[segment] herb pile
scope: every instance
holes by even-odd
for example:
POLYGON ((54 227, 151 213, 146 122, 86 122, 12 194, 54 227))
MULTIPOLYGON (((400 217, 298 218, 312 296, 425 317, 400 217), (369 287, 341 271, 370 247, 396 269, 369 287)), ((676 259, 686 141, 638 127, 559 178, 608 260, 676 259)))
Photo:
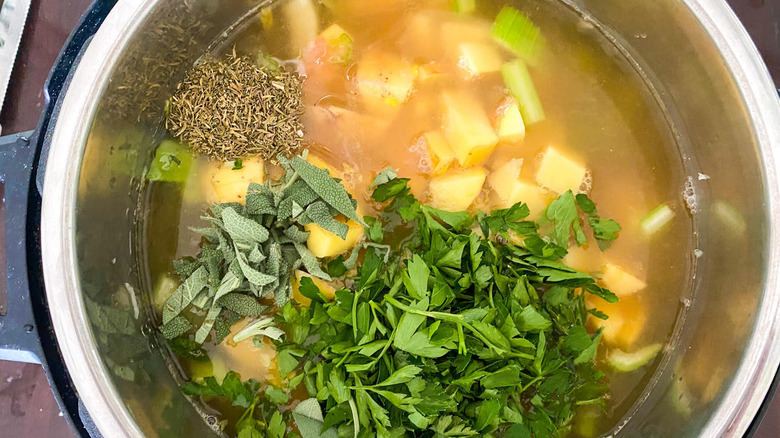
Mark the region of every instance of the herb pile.
MULTIPOLYGON (((313 301, 308 308, 289 301, 277 313, 274 324, 285 334, 276 340, 278 368, 285 381, 283 388, 269 387, 261 392, 254 381, 243 383, 233 374, 220 385, 212 379, 182 387, 190 395, 223 396, 248 409, 237 425, 238 437, 298 437, 287 424, 295 424, 302 437, 461 437, 465 436, 558 437, 567 431, 578 406, 604 404, 607 390, 602 373, 592 367, 602 333, 588 334, 584 326, 589 313, 600 319, 607 316, 585 305, 585 294, 593 294, 613 303, 618 297, 595 284, 595 279, 560 262, 571 239, 581 243, 577 201, 571 192, 564 193, 548 213, 545 227, 526 220, 530 212, 524 203, 488 214, 450 213, 422 205, 409 193, 408 181, 387 170, 376 178, 373 199, 386 205, 380 218, 367 220, 366 235, 375 243, 389 244, 389 252, 367 245, 358 269, 349 271, 341 256, 326 265, 331 276, 348 275, 353 286, 336 291, 334 301, 328 301, 310 278, 301 279, 300 293, 313 301), (291 411, 277 408, 290 402, 290 392, 304 387, 310 398, 291 411), (247 389, 240 395, 224 386, 228 383, 247 389), (524 246, 503 243, 520 238, 524 246), (549 231, 554 239, 542 237, 549 231)), ((589 221, 595 236, 605 244, 616 237, 614 222, 599 218, 592 202, 585 195, 579 197, 579 210, 597 220, 589 221)))
POLYGON ((271 58, 261 58, 265 62, 254 64, 248 59, 232 55, 223 60, 211 60, 201 63, 189 72, 169 101, 166 124, 171 133, 193 148, 195 152, 223 161, 231 161, 241 157, 260 155, 264 159, 274 161, 278 155, 290 156, 300 151, 303 141, 303 128, 301 119, 304 109, 302 101, 302 79, 297 73, 285 71, 271 58))
MULTIPOLYGON (((315 223, 339 236, 345 237, 349 227, 333 218, 340 215, 361 222, 355 213, 356 202, 339 182, 331 177, 326 170, 315 167, 301 157, 295 157, 288 161, 280 156, 281 163, 288 173, 278 183, 268 182, 264 185, 253 183, 249 186, 245 205, 234 203, 214 204, 205 218, 212 226, 195 230, 205 238, 198 257, 179 259, 173 264, 183 283, 166 301, 162 314, 162 332, 167 339, 172 339, 190 332, 194 328, 190 320, 181 313, 190 306, 208 313, 195 334, 195 342, 202 344, 214 328, 218 344, 229 334, 229 327, 243 316, 258 316, 267 312, 268 307, 260 304, 258 299, 273 296, 276 305, 281 307, 288 303, 291 293, 291 280, 294 270, 302 268, 315 277, 330 280, 331 276, 320 268, 319 262, 306 246, 308 232, 304 231, 304 225, 315 223)), ((268 324, 258 323, 247 329, 268 334, 268 324)))

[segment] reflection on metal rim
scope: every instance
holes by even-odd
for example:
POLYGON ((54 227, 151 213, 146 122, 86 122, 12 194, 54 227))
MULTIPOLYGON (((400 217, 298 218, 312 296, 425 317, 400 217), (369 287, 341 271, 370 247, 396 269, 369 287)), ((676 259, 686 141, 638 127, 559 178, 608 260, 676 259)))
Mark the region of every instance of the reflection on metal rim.
POLYGON ((120 438, 142 437, 143 434, 119 396, 94 346, 94 340, 86 316, 79 279, 76 271, 75 236, 75 206, 80 163, 89 129, 88 121, 92 119, 102 90, 116 62, 137 28, 141 25, 156 4, 155 0, 140 1, 121 1, 116 4, 86 50, 63 100, 60 114, 54 129, 45 180, 43 197, 47 200, 42 207, 41 236, 46 289, 53 322, 63 356, 80 397, 103 436, 120 438))

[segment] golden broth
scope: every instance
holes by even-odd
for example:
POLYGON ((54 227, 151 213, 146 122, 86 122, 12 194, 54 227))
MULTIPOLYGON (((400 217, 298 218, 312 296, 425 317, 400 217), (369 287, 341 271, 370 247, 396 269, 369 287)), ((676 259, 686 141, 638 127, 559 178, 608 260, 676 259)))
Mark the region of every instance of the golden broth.
MULTIPOLYGON (((670 338, 692 272, 693 226, 681 195, 685 174, 680 155, 662 111, 636 69, 593 26, 556 2, 515 1, 511 4, 526 14, 541 29, 547 44, 531 73, 546 114, 546 120, 527 127, 524 141, 501 143, 482 165, 490 173, 512 159, 523 159, 520 179, 533 183, 543 154, 550 146, 587 167, 590 182, 586 185, 602 216, 615 219, 623 228, 619 239, 603 253, 594 244, 576 250, 565 261, 582 270, 599 274, 609 262, 646 281, 647 287, 617 304, 592 303, 609 314, 625 314, 624 340, 604 339, 599 360, 613 347, 631 351, 653 343, 666 343, 670 338), (668 204, 677 215, 665 229, 649 237, 640 233, 639 221, 662 202, 668 204)), ((442 129, 443 94, 463 96, 483 110, 493 124, 507 92, 500 73, 487 73, 475 79, 466 79, 453 48, 458 40, 470 38, 470 32, 486 32, 504 1, 481 1, 476 16, 461 16, 449 11, 448 1, 340 0, 330 9, 320 5, 320 31, 337 22, 352 36, 353 59, 342 66, 327 61, 331 54, 323 40, 316 40, 304 50, 300 64, 307 76, 304 96, 307 106, 304 123, 310 153, 342 178, 367 215, 376 211, 367 188, 376 173, 387 167, 395 168, 400 176, 410 178, 416 197, 426 200, 433 167, 423 134, 442 129), (361 62, 401 62, 415 74, 413 91, 407 102, 384 105, 361 98, 361 62)), ((200 237, 187 228, 201 225, 200 218, 209 202, 220 201, 211 184, 215 169, 223 165, 198 158, 184 188, 167 183, 152 183, 149 190, 147 230, 155 230, 148 238, 148 269, 153 282, 171 270, 173 258, 196 254, 200 237)), ((277 381, 271 347, 256 348, 250 341, 206 346, 214 365, 201 372, 219 374, 235 368, 244 376, 277 381)), ((262 50, 281 58, 288 57, 287 32, 295 32, 281 5, 272 10, 273 24, 265 30, 260 16, 244 24, 224 46, 251 56, 262 50)), ((598 422, 599 431, 608 431, 631 407, 654 371, 651 366, 626 374, 614 373, 604 364, 611 390, 607 414, 598 422)), ((488 210, 496 206, 496 197, 487 183, 470 208, 488 210)), ((503 61, 511 60, 507 52, 501 52, 503 61)))

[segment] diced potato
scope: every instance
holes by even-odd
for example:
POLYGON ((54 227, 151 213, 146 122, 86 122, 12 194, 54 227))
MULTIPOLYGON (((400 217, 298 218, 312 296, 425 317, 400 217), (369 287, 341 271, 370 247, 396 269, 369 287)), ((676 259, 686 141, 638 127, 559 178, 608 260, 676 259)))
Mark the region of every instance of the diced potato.
POLYGON ((331 45, 334 41, 338 41, 343 35, 347 35, 351 39, 351 35, 339 25, 334 23, 326 29, 319 34, 327 42, 331 45))
POLYGON ((418 73, 418 77, 420 81, 424 83, 433 81, 439 79, 445 78, 448 75, 442 70, 441 66, 435 63, 425 63, 427 64, 417 65, 418 73))
POLYGON ((563 193, 570 189, 576 193, 584 181, 586 174, 586 170, 585 166, 561 153, 553 147, 549 147, 544 154, 541 164, 537 172, 536 179, 538 184, 551 190, 558 193, 563 193))
POLYGON ((646 283, 642 280, 627 272, 623 269, 609 262, 605 267, 601 282, 605 287, 615 293, 619 298, 623 298, 632 295, 646 287, 646 283))
POLYGON ((337 24, 333 24, 319 34, 329 46, 333 49, 329 60, 330 62, 339 64, 346 65, 351 61, 353 53, 353 40, 350 34, 339 25, 337 24))
POLYGON ((347 221, 342 218, 337 220, 347 224, 349 228, 346 239, 344 239, 326 230, 314 223, 308 224, 303 228, 310 233, 307 242, 308 249, 318 258, 325 258, 337 256, 355 247, 359 241, 363 236, 363 227, 355 221, 349 220, 347 221))
POLYGON ((391 111, 408 101, 413 91, 415 80, 417 76, 416 66, 393 54, 379 51, 374 51, 365 54, 359 64, 355 78, 360 97, 367 108, 374 111, 385 112, 391 111))
POLYGON ((494 204, 496 208, 508 208, 519 202, 527 204, 531 213, 529 218, 534 220, 540 216, 551 200, 551 196, 535 184, 520 180, 520 173, 522 165, 522 159, 512 159, 492 172, 488 178, 488 182, 495 194, 494 204))
POLYGON ((251 182, 262 184, 265 182, 265 173, 263 161, 257 158, 243 160, 241 169, 234 170, 234 162, 221 163, 213 173, 205 172, 204 175, 210 177, 210 181, 216 196, 215 202, 223 203, 228 202, 237 202, 241 203, 245 202, 248 187, 251 182))
POLYGON ((602 338, 606 344, 618 347, 624 350, 630 350, 639 338, 643 331, 647 321, 646 309, 642 302, 635 298, 631 297, 617 303, 611 304, 599 299, 595 299, 587 304, 589 308, 595 307, 610 317, 606 321, 591 316, 588 320, 588 327, 594 331, 600 327, 604 328, 602 338))
POLYGON ((525 125, 516 100, 512 98, 507 98, 498 109, 497 114, 497 130, 500 141, 508 143, 518 143, 524 140, 526 132, 525 125))
POLYGON ((573 246, 568 249, 568 253, 562 260, 563 263, 582 272, 588 273, 592 273, 600 271, 604 265, 604 256, 600 249, 595 245, 588 246, 573 246))
POLYGON ((493 152, 499 140, 491 125, 487 115, 478 101, 465 93, 449 92, 443 94, 443 104, 444 110, 443 119, 444 131, 459 163, 465 167, 479 164, 486 160, 493 152))
POLYGON ((441 37, 444 45, 449 49, 450 47, 455 48, 462 43, 491 43, 490 23, 486 21, 476 19, 470 17, 465 19, 450 21, 443 23, 441 29, 441 37))
POLYGON ((317 36, 319 24, 318 15, 313 0, 288 0, 284 5, 284 12, 286 16, 290 34, 287 42, 290 52, 291 58, 298 58, 303 51, 317 36))
POLYGON ((523 159, 511 159, 491 172, 487 180, 489 184, 496 193, 501 201, 506 205, 511 205, 511 198, 515 182, 519 181, 523 163, 523 159))
POLYGON ((436 208, 448 211, 457 212, 466 210, 474 201, 480 193, 486 178, 486 172, 484 168, 480 167, 475 167, 457 172, 452 172, 431 179, 429 187, 431 198, 431 205, 436 208))
POLYGON ((458 47, 458 67, 468 80, 481 75, 500 71, 503 64, 503 60, 500 53, 497 48, 493 45, 482 43, 461 43, 458 47))
POLYGON ((328 300, 333 300, 335 297, 335 293, 336 289, 328 283, 320 278, 314 277, 304 271, 296 270, 292 282, 292 298, 302 305, 307 307, 311 304, 311 300, 300 293, 301 278, 306 277, 310 278, 328 300))
POLYGON ((234 371, 240 374, 242 379, 252 378, 276 385, 280 382, 275 362, 276 351, 272 343, 264 341, 260 347, 256 346, 251 337, 236 343, 231 339, 251 321, 246 317, 232 326, 230 333, 224 342, 209 350, 209 356, 212 361, 214 377, 221 382, 228 371, 234 371))
POLYGON ((431 131, 424 134, 423 137, 426 142, 429 156, 431 160, 432 168, 432 173, 435 175, 441 174, 447 170, 455 160, 455 155, 443 133, 439 131, 431 131))

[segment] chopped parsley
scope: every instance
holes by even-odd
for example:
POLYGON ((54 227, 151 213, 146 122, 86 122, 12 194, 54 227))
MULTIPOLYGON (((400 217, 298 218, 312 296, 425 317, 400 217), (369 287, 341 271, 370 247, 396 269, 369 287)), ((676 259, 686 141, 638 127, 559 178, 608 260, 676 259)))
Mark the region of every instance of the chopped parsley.
MULTIPOLYGON (((380 217, 366 220, 369 240, 386 246, 365 245, 360 264, 348 272, 340 257, 327 264, 326 271, 346 274, 349 287, 335 291, 335 299, 329 302, 310 278, 301 279, 300 294, 312 300, 309 308, 288 300, 275 315, 275 326, 285 334, 276 340, 278 368, 285 384, 280 388, 269 387, 262 392, 252 381, 240 385, 231 374, 230 389, 211 380, 184 386, 186 394, 226 397, 247 410, 238 427, 239 437, 361 437, 556 437, 566 433, 579 406, 588 405, 604 406, 607 389, 602 373, 593 369, 602 331, 589 335, 584 326, 590 312, 602 317, 606 316, 586 306, 585 294, 595 294, 613 303, 618 298, 611 292, 596 285, 595 278, 561 264, 572 229, 579 244, 577 206, 591 218, 597 218, 595 206, 566 192, 552 204, 546 215, 553 222, 552 239, 543 235, 524 204, 486 214, 450 213, 423 205, 409 192, 408 181, 389 172, 378 175, 372 197, 385 205, 380 217), (292 391, 306 390, 310 396, 293 410, 277 408, 289 402, 292 391), (506 243, 520 239, 522 245, 506 243)), ((608 241, 616 227, 609 225, 600 231, 591 223, 595 234, 608 241)))

